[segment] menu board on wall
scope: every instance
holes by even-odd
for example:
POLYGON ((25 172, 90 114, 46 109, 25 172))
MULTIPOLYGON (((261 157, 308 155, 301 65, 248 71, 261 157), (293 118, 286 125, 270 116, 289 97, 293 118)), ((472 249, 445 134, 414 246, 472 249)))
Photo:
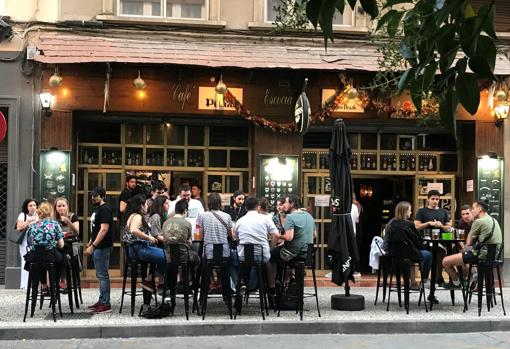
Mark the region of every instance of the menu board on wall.
POLYGON ((485 199, 489 201, 489 206, 488 211, 490 215, 498 221, 500 225, 502 225, 503 215, 503 202, 502 198, 503 194, 503 168, 504 164, 502 159, 479 159, 478 164, 477 198, 478 199, 485 199))
POLYGON ((258 191, 258 196, 267 198, 272 206, 275 204, 277 198, 289 194, 300 195, 298 163, 299 157, 296 155, 281 155, 273 154, 271 155, 260 155, 260 173, 258 191))
POLYGON ((40 198, 42 202, 57 197, 66 197, 69 201, 71 192, 70 169, 70 152, 54 151, 48 151, 40 153, 40 198))

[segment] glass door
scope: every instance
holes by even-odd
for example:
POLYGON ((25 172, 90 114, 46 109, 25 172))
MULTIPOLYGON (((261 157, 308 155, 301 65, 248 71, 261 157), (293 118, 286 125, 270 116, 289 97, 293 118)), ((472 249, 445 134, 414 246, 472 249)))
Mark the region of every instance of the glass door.
POLYGON ((450 214, 453 220, 455 219, 455 214, 457 206, 455 191, 455 175, 424 175, 415 177, 415 187, 414 194, 415 200, 413 212, 416 212, 419 208, 426 207, 427 203, 427 194, 429 190, 436 189, 440 192, 440 198, 439 207, 446 209, 450 214))
POLYGON ((316 266, 318 270, 318 275, 323 275, 327 273, 329 268, 327 257, 327 245, 331 222, 329 203, 329 197, 331 193, 331 184, 329 174, 325 173, 305 173, 303 185, 303 206, 313 215, 317 230, 316 247, 317 245, 316 262, 316 266))
MULTIPOLYGON (((205 183, 207 184, 204 190, 205 194, 204 198, 207 198, 210 193, 218 193, 224 198, 231 196, 234 192, 238 190, 242 190, 246 192, 244 183, 245 177, 243 172, 206 172, 205 177, 205 183)), ((223 205, 226 205, 226 199, 223 200, 223 205)))

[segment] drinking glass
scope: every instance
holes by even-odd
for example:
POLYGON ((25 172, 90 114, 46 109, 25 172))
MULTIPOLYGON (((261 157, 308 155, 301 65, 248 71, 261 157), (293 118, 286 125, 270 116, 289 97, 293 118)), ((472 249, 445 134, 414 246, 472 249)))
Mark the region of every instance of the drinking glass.
POLYGON ((438 240, 439 238, 440 233, 440 229, 432 229, 432 239, 434 240, 438 240))
POLYGON ((424 234, 424 239, 429 239, 431 238, 431 234, 430 229, 425 229, 423 230, 424 234))
POLYGON ((465 238, 465 230, 463 229, 458 229, 457 232, 458 232, 458 236, 460 240, 464 240, 465 238))
POLYGON ((201 241, 202 239, 202 235, 200 231, 198 230, 197 229, 194 233, 194 241, 201 241))

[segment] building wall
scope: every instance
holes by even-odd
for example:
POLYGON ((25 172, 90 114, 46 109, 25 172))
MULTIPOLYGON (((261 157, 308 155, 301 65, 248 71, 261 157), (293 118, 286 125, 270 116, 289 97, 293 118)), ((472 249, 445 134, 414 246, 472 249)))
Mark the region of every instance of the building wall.
MULTIPOLYGON (((0 62, 0 75, 2 79, 0 86, 0 105, 9 107, 8 124, 8 180, 7 203, 7 226, 10 227, 14 225, 23 200, 33 195, 32 149, 34 142, 33 133, 34 129, 33 87, 33 76, 25 76, 21 74, 21 61, 17 60, 13 62, 0 62)), ((20 259, 18 245, 3 239, 0 243, 7 243, 7 263, 5 281, 5 288, 19 288, 20 276, 20 259)), ((7 51, 5 43, 0 43, 0 58, 13 57, 19 52, 7 51)), ((25 67, 25 71, 30 68, 25 67)))

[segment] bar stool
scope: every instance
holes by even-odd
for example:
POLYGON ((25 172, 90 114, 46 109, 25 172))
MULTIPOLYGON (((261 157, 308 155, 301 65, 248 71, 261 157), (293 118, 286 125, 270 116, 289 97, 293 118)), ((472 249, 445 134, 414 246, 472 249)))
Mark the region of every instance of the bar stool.
MULTIPOLYGON (((25 309, 23 321, 25 323, 28 312, 29 302, 31 307, 30 317, 33 317, 35 310, 38 298, 39 282, 41 273, 49 273, 50 293, 50 304, 52 311, 53 320, 56 322, 56 315, 55 302, 58 302, 59 314, 62 317, 61 303, 60 298, 60 293, 58 289, 56 281, 58 278, 55 272, 55 264, 52 262, 41 263, 33 262, 29 264, 29 273, 26 296, 25 309)), ((41 309, 44 298, 41 291, 41 309)), ((35 249, 39 249, 38 245, 35 249)))
MULTIPOLYGON (((183 282, 184 293, 183 297, 184 299, 184 303, 186 320, 189 320, 189 301, 190 289, 189 284, 190 266, 193 270, 193 263, 190 263, 190 257, 187 245, 183 244, 170 244, 170 262, 167 263, 167 269, 166 280, 163 292, 161 303, 164 303, 168 288, 170 291, 171 305, 172 311, 172 315, 174 314, 174 310, 176 303, 176 292, 177 278, 179 267, 181 270, 181 278, 183 282), (187 258, 182 258, 181 253, 181 249, 183 246, 187 251, 187 258)), ((192 289, 195 290, 195 285, 197 281, 193 272, 192 275, 193 285, 192 289)))
POLYGON ((202 319, 205 320, 206 312, 207 309, 208 293, 211 277, 214 269, 218 273, 222 288, 222 298, 226 301, 229 313, 230 319, 233 319, 232 302, 232 294, 230 286, 230 280, 229 259, 223 257, 223 248, 224 244, 213 244, 213 259, 208 259, 204 258, 202 262, 201 290, 200 294, 202 309, 202 319))
MULTIPOLYGON (((300 316, 300 320, 303 320, 303 308, 304 298, 315 297, 318 314, 319 317, 321 317, 319 305, 317 287, 315 269, 315 248, 313 243, 307 245, 307 251, 305 259, 298 257, 283 263, 282 272, 280 276, 280 284, 284 285, 285 276, 287 268, 295 268, 295 277, 297 290, 297 294, 290 297, 295 299, 296 305, 296 315, 299 311, 300 316), (314 287, 314 293, 304 293, 304 286, 305 268, 311 269, 314 287)), ((281 306, 280 307, 281 290, 278 291, 277 299, 278 317, 280 316, 281 306)))
MULTIPOLYGON (((497 244, 486 244, 483 246, 487 246, 487 251, 486 258, 475 263, 470 263, 468 274, 468 280, 472 279, 471 278, 473 266, 477 266, 478 272, 478 285, 477 289, 478 301, 478 316, 481 316, 482 302, 484 294, 486 297, 487 305, 487 309, 490 313, 490 309, 497 305, 496 296, 500 294, 503 313, 506 317, 506 311, 504 306, 504 302, 500 268, 503 263, 501 259, 502 247, 496 256, 497 248, 497 244), (494 275, 494 270, 496 270, 498 279, 499 292, 496 293, 494 275), (485 292, 483 291, 484 287, 485 283, 485 292)), ((469 301, 470 303, 473 291, 467 288, 467 293, 469 293, 469 301)), ((465 304, 465 310, 467 310, 467 301, 465 304)))
MULTIPOLYGON (((149 273, 153 275, 155 268, 151 263, 148 268, 148 263, 139 260, 129 255, 128 245, 123 243, 124 253, 124 259, 123 282, 121 298, 121 302, 119 312, 120 313, 122 312, 123 304, 125 295, 129 295, 131 302, 131 316, 134 316, 135 304, 135 298, 138 296, 144 296, 143 290, 137 292, 137 280, 139 275, 142 280, 147 276, 147 269, 149 269, 149 273), (125 290, 127 281, 128 269, 130 270, 130 290, 127 291, 125 290)), ((153 294, 157 305, 157 296, 155 284, 154 279, 152 280, 153 294)), ((143 309, 141 307, 139 315, 143 309)))
MULTIPOLYGON (((264 321, 265 319, 265 315, 269 315, 268 310, 268 304, 266 296, 265 287, 266 282, 265 267, 266 263, 263 262, 263 249, 261 245, 257 244, 242 244, 244 257, 244 260, 239 262, 240 269, 236 287, 236 295, 235 306, 236 312, 234 318, 241 314, 243 301, 241 291, 240 293, 242 279, 245 272, 251 273, 252 268, 255 268, 257 276, 257 282, 260 305, 260 310, 264 321), (255 257, 255 247, 257 247, 260 252, 256 259, 255 257)), ((246 295, 246 304, 248 301, 248 292, 246 295)))

